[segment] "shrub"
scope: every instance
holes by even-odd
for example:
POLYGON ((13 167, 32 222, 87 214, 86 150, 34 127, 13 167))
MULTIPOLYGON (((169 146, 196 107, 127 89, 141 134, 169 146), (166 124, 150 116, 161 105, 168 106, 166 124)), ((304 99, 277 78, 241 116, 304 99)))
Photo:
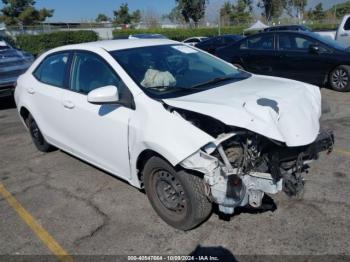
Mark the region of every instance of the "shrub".
POLYGON ((17 46, 23 50, 31 53, 37 55, 47 50, 57 47, 70 44, 74 44, 86 42, 97 41, 98 39, 98 34, 93 31, 81 30, 78 31, 62 31, 45 34, 35 35, 23 35, 17 36, 17 46))
POLYGON ((338 24, 327 24, 317 23, 313 23, 315 24, 310 24, 308 25, 311 29, 315 31, 332 30, 337 30, 338 26, 338 24))

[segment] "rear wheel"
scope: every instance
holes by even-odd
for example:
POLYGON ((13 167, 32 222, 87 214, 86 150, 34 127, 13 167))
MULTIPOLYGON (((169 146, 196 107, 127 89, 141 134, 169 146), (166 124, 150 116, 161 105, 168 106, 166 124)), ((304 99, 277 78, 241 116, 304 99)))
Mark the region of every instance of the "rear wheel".
POLYGON ((51 145, 47 143, 40 130, 36 122, 32 116, 30 115, 29 114, 27 121, 29 131, 33 142, 37 149, 42 152, 48 152, 52 151, 53 147, 51 145))
POLYGON ((205 194, 203 179, 187 172, 183 170, 177 171, 168 163, 160 157, 152 157, 146 164, 143 171, 144 175, 145 190, 150 202, 157 213, 165 222, 174 227, 181 230, 188 230, 194 228, 206 219, 210 214, 212 209, 212 205, 207 198, 205 194))
POLYGON ((349 92, 350 90, 350 66, 342 65, 334 69, 330 74, 329 79, 329 83, 332 89, 342 92, 349 92))

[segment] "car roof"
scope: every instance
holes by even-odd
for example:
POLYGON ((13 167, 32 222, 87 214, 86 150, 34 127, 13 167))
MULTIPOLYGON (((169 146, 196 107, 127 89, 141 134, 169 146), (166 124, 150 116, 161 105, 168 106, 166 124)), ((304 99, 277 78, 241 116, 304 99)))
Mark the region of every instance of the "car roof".
POLYGON ((185 40, 192 39, 196 39, 207 38, 209 37, 203 36, 193 36, 195 37, 190 37, 185 39, 185 40))
POLYGON ((134 34, 130 35, 130 36, 143 39, 153 39, 151 38, 156 39, 160 38, 162 39, 166 39, 168 38, 161 34, 150 34, 142 33, 140 34, 134 34))
POLYGON ((264 32, 281 31, 311 31, 311 29, 304 25, 277 25, 279 26, 274 26, 266 28, 263 30, 264 32))
POLYGON ((278 34, 281 33, 285 34, 286 33, 298 34, 312 37, 313 36, 313 32, 303 31, 287 30, 277 30, 275 31, 270 31, 262 32, 255 34, 253 34, 246 37, 251 37, 259 35, 278 34))
POLYGON ((142 47, 154 46, 161 45, 178 44, 182 44, 182 43, 175 41, 167 39, 118 39, 116 40, 108 40, 92 42, 77 44, 64 46, 53 49, 52 51, 62 51, 78 49, 92 49, 96 48, 99 49, 103 49, 109 52, 112 51, 142 47))

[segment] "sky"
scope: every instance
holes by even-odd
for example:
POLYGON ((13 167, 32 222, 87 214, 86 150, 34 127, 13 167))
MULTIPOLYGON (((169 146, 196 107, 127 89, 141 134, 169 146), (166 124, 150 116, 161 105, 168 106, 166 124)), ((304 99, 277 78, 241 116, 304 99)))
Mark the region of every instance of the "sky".
MULTIPOLYGON (((126 2, 131 10, 139 9, 142 10, 151 10, 160 15, 167 14, 175 6, 175 0, 98 0, 37 0, 36 8, 46 7, 44 8, 55 9, 54 16, 48 20, 51 21, 58 21, 73 22, 94 20, 98 13, 103 13, 111 17, 113 16, 113 10, 117 9, 121 4, 126 2)), ((336 3, 345 2, 345 0, 308 0, 308 4, 307 9, 316 5, 318 3, 322 1, 324 8, 327 8, 336 3)), ((209 0, 209 8, 216 11, 226 0, 209 0)), ((0 3, 0 7, 2 7, 3 3, 0 3)), ((231 2, 235 2, 234 0, 229 1, 231 2)))

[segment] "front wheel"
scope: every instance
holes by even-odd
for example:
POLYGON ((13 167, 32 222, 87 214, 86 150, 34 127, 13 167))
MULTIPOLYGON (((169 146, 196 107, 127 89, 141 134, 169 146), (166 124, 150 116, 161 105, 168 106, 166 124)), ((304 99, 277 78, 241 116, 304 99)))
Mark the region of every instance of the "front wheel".
POLYGON ((212 205, 207 198, 205 194, 203 179, 195 175, 189 173, 183 170, 176 171, 171 165, 161 158, 157 157, 152 157, 146 164, 143 171, 144 177, 145 190, 150 202, 157 213, 165 222, 174 227, 181 230, 188 230, 195 227, 204 221, 210 214, 212 209, 212 205))
POLYGON ((332 89, 337 91, 344 92, 349 92, 350 90, 350 66, 342 65, 336 68, 330 73, 329 80, 330 85, 332 89))

